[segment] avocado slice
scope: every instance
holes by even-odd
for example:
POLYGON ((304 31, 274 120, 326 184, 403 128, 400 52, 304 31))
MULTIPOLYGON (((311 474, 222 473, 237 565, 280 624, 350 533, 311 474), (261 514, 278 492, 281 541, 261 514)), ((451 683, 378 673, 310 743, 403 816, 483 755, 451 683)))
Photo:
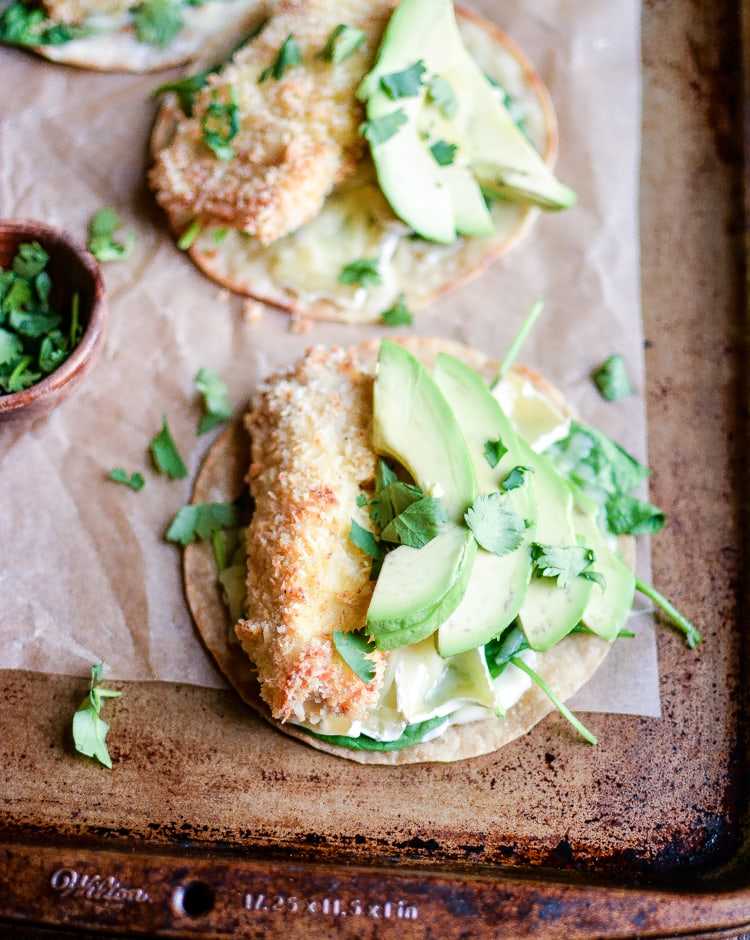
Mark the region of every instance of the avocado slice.
POLYGON ((425 239, 449 243, 461 235, 490 235, 495 227, 483 194, 558 210, 575 204, 575 192, 558 181, 553 172, 514 121, 501 98, 463 44, 451 0, 402 0, 390 18, 373 70, 364 78, 357 95, 366 102, 368 122, 365 126, 379 182, 395 213, 425 239), (384 87, 382 79, 421 66, 425 69, 420 84, 401 97, 384 87), (450 88, 453 98, 451 109, 441 108, 429 94, 430 81, 438 77, 450 88), (439 140, 457 148, 448 165, 440 165, 430 147, 439 140), (387 133, 371 134, 367 130, 391 124, 387 133))
MULTIPOLYGON (((524 484, 508 494, 516 512, 528 522, 524 540, 516 550, 500 556, 479 549, 467 590, 461 603, 451 616, 439 626, 438 649, 442 656, 448 657, 482 646, 505 629, 516 617, 524 600, 532 569, 529 547, 536 530, 536 504, 533 491, 533 480, 529 476, 524 484)), ((479 489, 483 493, 500 491, 502 482, 515 467, 522 465, 525 453, 509 420, 487 386, 476 372, 455 357, 441 353, 436 360, 433 377, 449 403, 461 427, 472 458, 479 489), (493 469, 485 456, 485 443, 499 439, 507 450, 493 469)))
POLYGON ((380 347, 373 396, 373 448, 379 454, 392 457, 401 464, 424 491, 440 497, 448 516, 457 524, 462 523, 466 510, 475 502, 477 487, 474 466, 461 428, 451 408, 427 369, 405 347, 384 338, 380 347))
MULTIPOLYGON (((576 577, 565 587, 560 587, 554 579, 543 577, 532 577, 518 615, 518 620, 531 648, 540 651, 547 650, 565 636, 580 622, 591 597, 594 582, 586 578, 576 577)), ((541 544, 564 547, 578 544, 574 516, 574 500, 572 487, 556 470, 551 462, 544 455, 536 453, 519 437, 520 448, 525 452, 525 465, 533 468, 533 486, 537 501, 537 530, 535 540, 541 544)))
POLYGON ((593 550, 595 557, 595 570, 603 576, 605 583, 604 591, 596 583, 582 616, 583 624, 605 640, 612 642, 627 619, 632 608, 635 586, 635 574, 609 546, 597 520, 599 508, 595 502, 581 493, 575 493, 574 524, 578 533, 584 538, 586 545, 593 550))
POLYGON ((477 544, 470 529, 455 525, 449 525, 427 544, 419 549, 401 545, 386 555, 367 613, 366 630, 373 638, 378 648, 389 650, 419 642, 432 634, 460 603, 469 580, 477 552, 477 544))

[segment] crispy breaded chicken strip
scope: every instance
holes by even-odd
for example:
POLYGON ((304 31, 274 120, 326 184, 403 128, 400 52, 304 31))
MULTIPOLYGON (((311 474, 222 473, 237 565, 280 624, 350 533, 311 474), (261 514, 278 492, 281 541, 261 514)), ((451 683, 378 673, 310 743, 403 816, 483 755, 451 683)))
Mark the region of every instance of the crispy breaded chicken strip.
POLYGON ((280 0, 269 23, 257 38, 244 47, 199 96, 192 117, 181 120, 169 144, 158 155, 149 177, 158 201, 172 219, 188 218, 244 230, 266 244, 295 230, 316 215, 333 186, 352 171, 365 146, 358 130, 365 113, 354 92, 373 61, 392 6, 392 0, 280 0), (204 114, 214 101, 226 106, 235 98, 242 124, 230 143, 235 155, 226 160, 219 159, 204 142, 201 127, 204 114), (360 48, 337 64, 326 61, 319 56, 333 30, 341 24, 363 30, 366 36, 360 48), (299 48, 301 64, 289 66, 278 79, 269 74, 261 80, 264 71, 272 68, 289 36, 299 48))
POLYGON ((236 625, 237 636, 258 670, 262 695, 277 720, 312 718, 326 714, 345 714, 354 719, 367 718, 367 708, 376 704, 385 668, 385 653, 375 652, 376 676, 368 685, 358 678, 335 651, 330 638, 334 630, 355 630, 363 627, 374 583, 369 580, 371 561, 349 538, 352 516, 367 527, 367 511, 356 504, 362 487, 373 484, 377 459, 371 448, 372 377, 361 373, 344 350, 315 348, 288 372, 270 379, 261 388, 246 422, 253 442, 249 484, 256 503, 248 534, 247 619, 236 625))

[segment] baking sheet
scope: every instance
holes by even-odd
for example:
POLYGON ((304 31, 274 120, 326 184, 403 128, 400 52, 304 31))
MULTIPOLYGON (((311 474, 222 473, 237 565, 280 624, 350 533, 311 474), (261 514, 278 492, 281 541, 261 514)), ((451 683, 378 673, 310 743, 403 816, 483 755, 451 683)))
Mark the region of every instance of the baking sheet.
MULTIPOLYGON (((574 740, 556 715, 501 752, 454 767, 359 768, 288 742, 245 711, 231 692, 186 684, 124 683, 110 733, 115 770, 112 774, 75 756, 69 737, 69 714, 86 691, 86 679, 17 670, 0 671, 0 837, 0 919, 167 936, 410 937, 514 934, 528 937, 729 936, 750 924, 747 843, 747 722, 743 528, 747 427, 747 373, 737 12, 732 5, 646 2, 643 8, 644 107, 641 212, 643 307, 652 494, 672 520, 653 553, 654 580, 704 628, 704 645, 693 655, 666 629, 658 633, 662 717, 597 715, 590 722, 602 742, 593 750, 574 740), (146 890, 148 902, 115 903, 78 888, 62 896, 60 871, 116 880, 125 888, 146 890), (192 884, 212 902, 188 914, 180 900, 192 884)), ((290 351, 297 340, 272 316, 290 351)))

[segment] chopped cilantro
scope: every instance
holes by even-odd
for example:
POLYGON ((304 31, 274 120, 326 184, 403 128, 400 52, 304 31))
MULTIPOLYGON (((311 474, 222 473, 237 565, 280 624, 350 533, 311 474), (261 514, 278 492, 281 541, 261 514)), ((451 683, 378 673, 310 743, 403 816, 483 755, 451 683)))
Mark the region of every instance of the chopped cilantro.
POLYGON ((260 84, 271 78, 278 81, 281 80, 287 69, 301 64, 301 57, 300 50, 294 37, 291 33, 285 39, 272 65, 263 70, 258 80, 260 84))
POLYGON ((445 166, 453 164, 458 147, 454 144, 448 142, 444 140, 439 140, 432 144, 429 149, 439 166, 445 166))
POLYGON ((494 469, 508 450, 499 437, 495 440, 487 440, 484 445, 483 452, 489 466, 494 469))
POLYGON ((452 118, 455 114, 458 107, 458 103, 452 88, 446 79, 439 75, 434 75, 429 79, 427 91, 428 97, 431 101, 441 112, 447 118, 452 118))
POLYGON ((236 526, 239 522, 238 507, 232 503, 197 503, 182 506, 173 519, 166 533, 166 540, 186 546, 198 539, 213 539, 216 533, 236 526))
POLYGON ((218 91, 214 90, 211 100, 201 118, 200 124, 203 141, 221 161, 230 161, 234 155, 234 150, 230 143, 238 134, 240 127, 240 115, 237 94, 234 86, 228 85, 227 90, 229 97, 228 103, 218 99, 218 91))
POLYGON ((412 324, 413 320, 413 314, 409 309, 405 302, 404 295, 400 294, 393 306, 382 312, 380 316, 381 322, 389 327, 404 326, 408 326, 412 324))
POLYGON ((497 492, 482 494, 477 497, 472 507, 466 511, 465 520, 479 545, 487 551, 500 556, 513 551, 521 545, 526 527, 526 523, 514 510, 507 497, 497 492))
POLYGON ((532 543, 531 550, 531 555, 534 571, 537 576, 556 579, 559 587, 564 589, 578 576, 594 581, 604 590, 605 585, 603 575, 590 569, 595 560, 595 556, 592 550, 581 545, 565 546, 555 546, 532 543))
POLYGON ((106 742, 106 737, 110 727, 100 716, 103 701, 109 698, 119 697, 122 692, 105 688, 101 685, 103 662, 91 666, 91 676, 89 693, 73 716, 72 731, 74 744, 77 751, 98 761, 106 767, 111 769, 112 763, 106 742))
POLYGON ((150 449, 155 465, 159 471, 173 479, 182 479, 187 477, 188 471, 176 446, 168 427, 166 416, 163 416, 162 427, 150 443, 150 449))
POLYGON ((89 224, 88 231, 88 249, 97 260, 103 263, 125 259, 129 257, 134 247, 136 237, 134 232, 129 233, 124 242, 115 241, 113 236, 122 223, 119 216, 112 208, 104 207, 96 213, 89 224))
POLYGON ((339 276, 338 281, 343 284, 367 286, 380 284, 382 280, 378 265, 379 263, 377 259, 369 259, 363 258, 352 261, 343 268, 339 276))
POLYGON ((133 10, 133 19, 136 35, 140 42, 164 48, 169 45, 181 29, 184 23, 179 0, 146 0, 133 10))
POLYGON ((609 498, 605 505, 605 515, 607 527, 611 533, 618 535, 623 534, 642 535, 654 534, 664 527, 666 519, 664 512, 659 509, 649 502, 627 494, 609 498))
POLYGON ((427 71, 423 61, 419 60, 411 66, 404 70, 380 76, 380 83, 381 87, 391 99, 396 100, 407 97, 413 97, 419 95, 423 84, 423 75, 427 71))
POLYGON ((320 54, 321 58, 329 63, 336 64, 347 58, 359 48, 366 36, 365 32, 357 28, 347 26, 344 24, 340 24, 334 28, 329 36, 325 45, 320 54))
POLYGON ((501 483, 501 488, 506 492, 510 491, 517 488, 525 483, 526 474, 530 472, 534 472, 533 468, 524 466, 517 466, 512 469, 501 483))
POLYGON ((625 360, 621 354, 613 354, 592 371, 592 378, 602 396, 609 401, 616 401, 633 393, 633 387, 630 380, 625 360))
POLYGON ((0 269, 0 394, 10 394, 27 388, 55 370, 70 354, 80 340, 83 331, 79 316, 79 294, 72 294, 69 309, 50 306, 51 281, 47 271, 48 255, 38 242, 20 244, 9 270, 0 269))
POLYGON ((396 134, 401 126, 409 121, 403 110, 400 108, 364 123, 360 127, 360 132, 366 139, 371 146, 376 146, 384 143, 396 134))
POLYGON ((233 411, 226 384, 217 372, 205 367, 200 369, 195 379, 194 385, 196 389, 203 397, 204 412, 198 425, 198 434, 201 435, 230 418, 233 411))
POLYGON ((24 2, 15 2, 5 7, 0 14, 0 42, 20 46, 30 46, 61 45, 73 39, 89 35, 93 32, 88 27, 56 23, 47 20, 43 11, 24 2))
POLYGON ((372 681, 376 673, 375 664, 369 655, 375 650, 375 645, 365 634, 361 629, 356 631, 333 631, 332 637, 333 645, 344 661, 361 680, 366 684, 372 681))
POLYGON ((121 468, 114 468, 108 472, 107 476, 111 480, 120 484, 124 485, 137 492, 141 490, 145 484, 145 480, 143 476, 140 472, 136 471, 129 475, 125 469, 121 468))

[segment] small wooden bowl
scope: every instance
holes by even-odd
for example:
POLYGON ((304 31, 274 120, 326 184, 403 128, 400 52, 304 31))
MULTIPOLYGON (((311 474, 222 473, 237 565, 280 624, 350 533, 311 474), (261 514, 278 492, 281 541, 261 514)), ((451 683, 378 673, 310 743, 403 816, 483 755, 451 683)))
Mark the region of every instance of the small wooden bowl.
POLYGON ((9 394, 0 394, 0 423, 19 420, 33 420, 46 416, 59 404, 69 397, 92 368, 102 348, 106 334, 107 312, 106 292, 99 264, 83 245, 65 232, 36 221, 10 219, 0 221, 0 267, 6 270, 10 267, 20 244, 37 241, 50 257, 47 268, 52 284, 50 300, 52 306, 69 310, 75 292, 79 294, 79 316, 83 331, 80 341, 67 358, 55 371, 27 389, 9 394))

